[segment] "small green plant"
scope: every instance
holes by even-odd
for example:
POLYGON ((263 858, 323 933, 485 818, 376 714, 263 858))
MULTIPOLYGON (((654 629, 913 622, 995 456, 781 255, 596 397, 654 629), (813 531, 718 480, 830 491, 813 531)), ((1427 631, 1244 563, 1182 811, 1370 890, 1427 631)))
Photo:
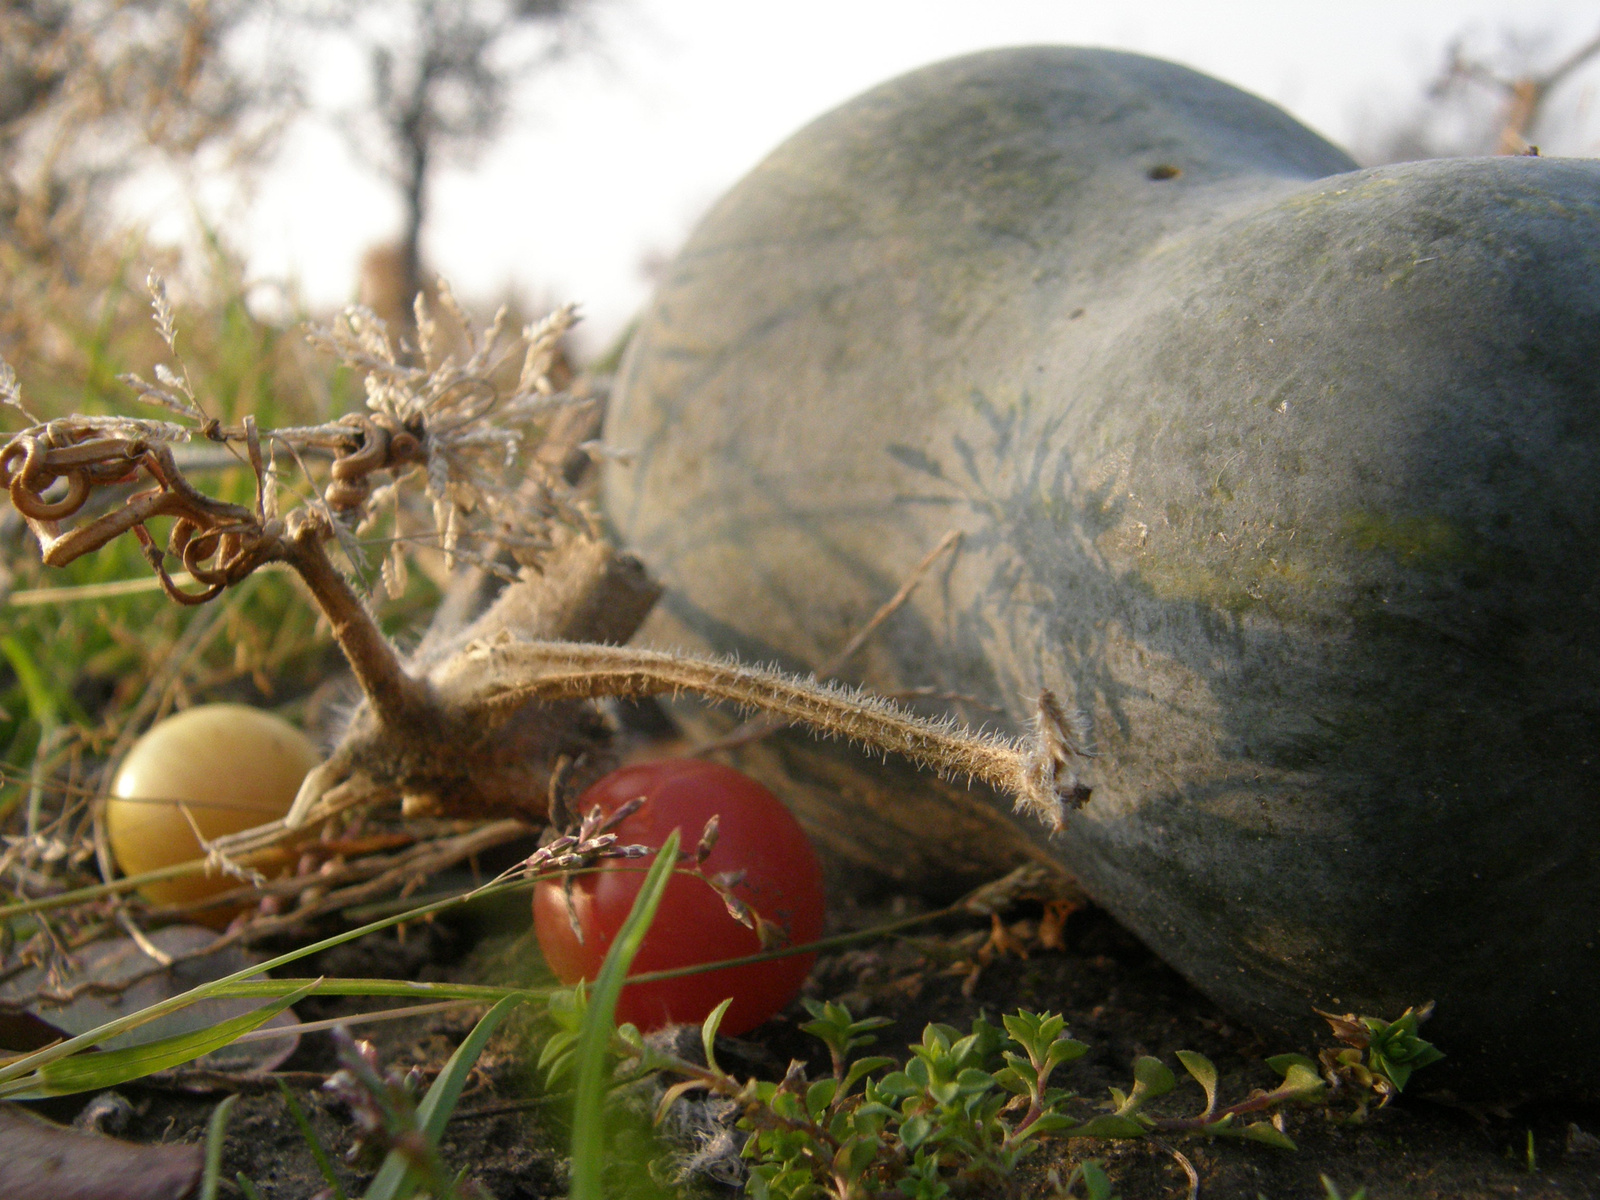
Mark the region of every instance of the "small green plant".
MULTIPOLYGON (((421 1191, 438 1200, 477 1200, 488 1193, 459 1173, 450 1173, 439 1154, 439 1144, 469 1074, 497 1026, 524 998, 508 995, 482 1017, 419 1102, 416 1072, 403 1075, 393 1068, 383 1069, 370 1042, 358 1041, 337 1026, 333 1031, 340 1067, 322 1086, 347 1107, 358 1136, 347 1157, 348 1161, 372 1160, 378 1168, 362 1200, 406 1200, 421 1191)), ((328 1155, 290 1092, 285 1087, 283 1097, 328 1186, 320 1195, 330 1200, 344 1200, 345 1194, 328 1155)), ((213 1177, 220 1162, 220 1145, 208 1144, 208 1178, 213 1177)), ((219 1143, 224 1105, 212 1121, 213 1143, 219 1143)), ((238 1180, 248 1195, 256 1189, 242 1174, 238 1180)))
POLYGON ((1418 1028, 1433 1012, 1432 1002, 1418 1008, 1409 1008, 1394 1022, 1352 1014, 1336 1015, 1317 1010, 1346 1048, 1323 1050, 1319 1056, 1324 1077, 1336 1088, 1349 1085, 1362 1100, 1354 1119, 1365 1117, 1368 1097, 1377 1096, 1381 1108, 1405 1087, 1414 1071, 1443 1059, 1443 1053, 1418 1035, 1418 1028))
POLYGON ((1070 1198, 1075 1195, 1074 1189, 1081 1180, 1085 1190, 1084 1194, 1085 1200, 1121 1200, 1113 1191, 1112 1184, 1097 1160, 1086 1160, 1075 1167, 1063 1186, 1062 1196, 1070 1198))
POLYGON ((1366 1200, 1367 1193, 1364 1187, 1351 1194, 1348 1198, 1344 1197, 1337 1185, 1327 1175, 1323 1174, 1318 1177, 1324 1188, 1324 1195, 1323 1200, 1366 1200))
MULTIPOLYGON (((1293 1150, 1277 1113, 1287 1105, 1327 1103, 1329 1084, 1311 1058, 1290 1053, 1266 1060, 1282 1078, 1278 1086, 1224 1106, 1219 1102, 1217 1069, 1204 1055, 1182 1050, 1178 1061, 1205 1093, 1205 1107, 1192 1117, 1157 1115, 1148 1106, 1177 1087, 1177 1077, 1159 1058, 1141 1057, 1134 1065, 1130 1089, 1111 1088, 1108 1100, 1096 1104, 1053 1082, 1056 1071, 1087 1054, 1089 1046, 1068 1037, 1059 1015, 1018 1011, 996 1026, 979 1016, 965 1035, 949 1025, 930 1024, 903 1067, 885 1056, 851 1057, 871 1042, 883 1019, 855 1020, 843 1006, 807 1000, 812 1019, 802 1027, 829 1047, 832 1072, 812 1081, 797 1062, 781 1082, 739 1081, 718 1067, 714 1041, 721 1011, 711 1014, 702 1030, 703 1065, 649 1043, 630 1025, 619 1028, 617 1043, 633 1056, 633 1077, 655 1074, 680 1078, 663 1092, 656 1114, 660 1120, 680 1097, 699 1090, 735 1103, 749 1166, 747 1192, 764 1200, 848 1200, 888 1194, 934 1200, 973 1186, 1005 1191, 1021 1163, 1045 1137, 1132 1139, 1183 1136, 1235 1138, 1293 1150)), ((1110 1184, 1099 1167, 1082 1164, 1064 1187, 1082 1183, 1090 1197, 1110 1197, 1110 1184)), ((1415 1037, 1413 1024, 1374 1022, 1373 1028, 1415 1037)), ((1435 1060, 1408 1044, 1413 1067, 1435 1060)))

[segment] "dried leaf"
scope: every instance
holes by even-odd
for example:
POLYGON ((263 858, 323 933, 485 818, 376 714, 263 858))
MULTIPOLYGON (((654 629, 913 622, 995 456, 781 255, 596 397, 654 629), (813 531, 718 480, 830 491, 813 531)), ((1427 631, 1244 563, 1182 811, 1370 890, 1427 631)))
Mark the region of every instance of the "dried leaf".
MULTIPOLYGON (((192 958, 218 939, 215 931, 194 926, 169 926, 147 935, 160 951, 178 961, 164 970, 128 937, 93 942, 75 952, 76 968, 52 984, 44 968, 35 967, 18 973, 0 986, 0 998, 15 1003, 23 1000, 38 1018, 74 1036, 260 960, 235 945, 192 958), (67 1003, 51 1003, 49 993, 76 996, 67 1003), (84 990, 79 986, 91 982, 121 991, 84 990)), ((107 1041, 103 1049, 125 1048, 211 1026, 256 1007, 256 1000, 205 1000, 107 1041)), ((199 1064, 209 1070, 252 1072, 273 1069, 293 1052, 298 1038, 288 1033, 281 1039, 235 1044, 217 1051, 199 1064)), ((297 1023, 291 1012, 274 1018, 274 1025, 290 1027, 297 1023)))
POLYGON ((9 1200, 167 1200, 192 1193, 203 1168, 203 1149, 200 1145, 136 1144, 94 1134, 83 1133, 48 1122, 13 1104, 0 1104, 0 1195, 9 1200))
POLYGON ((1364 1050, 1370 1043, 1370 1034, 1366 1027, 1361 1024, 1356 1014, 1350 1013, 1340 1015, 1313 1008, 1316 1013, 1327 1021, 1335 1037, 1349 1045, 1364 1050))

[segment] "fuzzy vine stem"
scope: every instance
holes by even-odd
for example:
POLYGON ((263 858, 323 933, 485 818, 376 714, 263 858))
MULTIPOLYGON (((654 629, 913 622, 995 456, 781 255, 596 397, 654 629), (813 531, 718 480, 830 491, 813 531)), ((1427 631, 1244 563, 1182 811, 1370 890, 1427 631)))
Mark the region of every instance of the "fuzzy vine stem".
POLYGON ((972 777, 1015 797, 1016 808, 1060 830, 1069 807, 1081 808, 1091 794, 1080 773, 1088 755, 1073 724, 1051 692, 1040 693, 1032 738, 1011 739, 974 732, 951 720, 926 720, 865 692, 722 660, 705 660, 635 648, 548 641, 524 642, 503 641, 467 647, 456 675, 468 677, 473 702, 490 711, 514 710, 529 702, 596 698, 604 696, 634 697, 688 691, 803 724, 821 733, 901 755, 948 778, 972 777))

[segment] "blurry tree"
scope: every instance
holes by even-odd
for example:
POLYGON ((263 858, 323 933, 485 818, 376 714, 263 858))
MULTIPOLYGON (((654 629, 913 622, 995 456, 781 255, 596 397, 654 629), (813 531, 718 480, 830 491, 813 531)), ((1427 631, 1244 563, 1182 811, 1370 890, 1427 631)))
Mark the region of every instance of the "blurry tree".
POLYGON ((136 292, 125 300, 124 274, 139 280, 150 264, 145 254, 134 271, 124 234, 107 203, 112 187, 145 168, 162 164, 186 169, 197 158, 235 168, 263 161, 275 135, 296 109, 297 91, 291 70, 258 51, 264 39, 261 4, 246 0, 0 0, 0 353, 31 369, 86 379, 85 363, 103 358, 95 348, 127 320, 148 325, 136 292))
POLYGON ((1525 64, 1520 72, 1510 73, 1492 63, 1468 54, 1459 39, 1452 44, 1446 69, 1432 89, 1435 95, 1446 98, 1456 88, 1475 86, 1487 88, 1502 99, 1502 115, 1494 141, 1494 152, 1498 154, 1523 154, 1529 152, 1552 92, 1600 53, 1600 35, 1596 35, 1550 67, 1534 71, 1525 64))
POLYGON ((518 82, 568 51, 581 28, 579 18, 591 0, 329 0, 310 9, 332 30, 358 44, 370 74, 365 108, 344 126, 355 147, 398 189, 404 213, 393 272, 400 295, 409 298, 422 289, 421 236, 429 213, 430 186, 440 165, 470 163, 503 127, 518 82))
MULTIPOLYGON (((1357 146, 1358 156, 1371 163, 1476 154, 1521 154, 1533 151, 1541 140, 1564 141, 1576 137, 1582 116, 1570 106, 1558 112, 1550 100, 1600 57, 1600 33, 1561 55, 1552 51, 1552 37, 1507 30, 1501 34, 1498 49, 1486 50, 1460 35, 1448 46, 1444 66, 1427 88, 1422 101, 1404 120, 1382 127, 1366 146, 1357 146)), ((1564 153, 1577 148, 1561 146, 1564 153)))
POLYGON ((148 162, 153 154, 184 160, 205 147, 224 148, 232 164, 260 157, 293 108, 296 93, 290 71, 261 65, 229 51, 258 18, 261 6, 246 0, 0 0, 0 221, 13 230, 37 231, 36 222, 83 210, 111 183, 148 162))

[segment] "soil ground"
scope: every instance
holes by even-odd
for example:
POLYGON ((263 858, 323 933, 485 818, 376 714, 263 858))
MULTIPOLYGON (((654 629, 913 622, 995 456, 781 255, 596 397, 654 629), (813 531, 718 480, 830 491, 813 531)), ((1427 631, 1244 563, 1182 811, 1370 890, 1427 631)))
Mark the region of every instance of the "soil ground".
MULTIPOLYGON (((891 1017, 873 1053, 900 1054, 930 1020, 966 1027, 980 1011, 993 1019, 1020 1006, 1064 1013, 1070 1034, 1094 1047, 1061 1081, 1088 1098, 1103 1098, 1107 1085, 1127 1086, 1135 1057, 1195 1048, 1210 1057, 1221 1071, 1224 1102, 1277 1081, 1262 1057, 1300 1047, 1270 1046, 1237 1027, 1102 912, 1088 908, 1068 919, 1064 949, 997 958, 969 985, 962 965, 987 932, 977 921, 955 922, 823 957, 806 986, 814 996, 845 1000, 855 1013, 891 1017)), ((1600 1105, 1557 1105, 1478 1115, 1408 1095, 1358 1126, 1339 1125, 1318 1109, 1288 1113, 1286 1126, 1298 1152, 1230 1142, 1190 1141, 1178 1146, 1198 1171, 1202 1200, 1323 1200, 1323 1175, 1348 1199, 1364 1187, 1369 1200, 1500 1200, 1600 1200, 1600 1154, 1585 1148, 1584 1133, 1600 1132, 1600 1105)), ((545 1200, 567 1194, 561 1098, 540 1093, 526 1027, 496 1037, 458 1106, 441 1149, 447 1164, 468 1170, 497 1200, 545 1200)), ((311 962, 307 973, 429 979, 527 977, 528 941, 513 927, 520 913, 502 909, 494 922, 423 924, 330 952, 311 962)), ((235 1171, 253 1178, 265 1200, 307 1200, 326 1186, 274 1079, 243 1088, 226 1141, 223 1194, 236 1196, 235 1171)), ((1174 1200, 1190 1195, 1188 1179, 1173 1154, 1148 1143, 1051 1143, 1033 1159, 1018 1194, 1048 1197, 1081 1156, 1100 1160, 1124 1200, 1174 1200)), ((124 1089, 134 1109, 123 1135, 143 1141, 199 1141, 219 1095, 186 1091, 180 1076, 124 1089)), ((464 1010, 361 1028, 387 1064, 436 1071, 472 1026, 477 1012, 464 1010)), ((317 1085, 336 1065, 327 1035, 310 1034, 279 1074, 332 1154, 343 1154, 353 1141, 349 1118, 317 1085)), ((809 1057, 821 1069, 820 1047, 794 1026, 804 1015, 798 1006, 728 1049, 740 1072, 780 1075, 791 1057, 809 1057)), ((310 999, 298 1008, 303 1021, 343 1015, 369 1002, 310 999)), ((616 1175, 615 1194, 663 1195, 643 1177, 616 1175)), ((904 900, 876 913, 845 911, 847 927, 882 920, 908 909, 904 900)), ((1198 1089, 1186 1082, 1169 1100, 1175 1111, 1201 1107, 1198 1089)), ((365 1173, 340 1165, 345 1191, 359 1196, 365 1173)), ((699 1195, 738 1195, 703 1178, 694 1185, 699 1195)), ((72 1107, 57 1103, 49 1115, 70 1119, 72 1107)))

